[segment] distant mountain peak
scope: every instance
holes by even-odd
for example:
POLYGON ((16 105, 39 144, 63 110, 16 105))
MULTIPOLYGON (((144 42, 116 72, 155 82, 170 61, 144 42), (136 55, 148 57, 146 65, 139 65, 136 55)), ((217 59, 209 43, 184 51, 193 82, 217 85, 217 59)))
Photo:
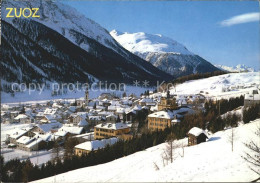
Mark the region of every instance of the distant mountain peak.
POLYGON ((256 70, 254 68, 246 66, 245 64, 239 64, 236 66, 231 66, 219 65, 215 65, 216 67, 222 70, 230 72, 244 72, 246 71, 251 72, 255 72, 256 70))
POLYGON ((160 53, 173 53, 187 55, 194 55, 193 53, 189 51, 186 47, 174 40, 168 37, 164 36, 160 34, 150 34, 142 32, 133 33, 123 32, 115 30, 112 30, 110 33, 115 40, 117 41, 124 47, 129 51, 133 52, 134 53, 138 52, 139 53, 153 52, 160 53))
POLYGON ((178 76, 187 75, 195 73, 211 72, 214 71, 219 70, 213 65, 197 55, 194 54, 188 50, 185 46, 170 38, 159 34, 149 34, 142 32, 133 33, 121 32, 113 29, 110 33, 115 40, 121 44, 124 48, 138 56, 149 62, 161 70, 173 76, 178 76))

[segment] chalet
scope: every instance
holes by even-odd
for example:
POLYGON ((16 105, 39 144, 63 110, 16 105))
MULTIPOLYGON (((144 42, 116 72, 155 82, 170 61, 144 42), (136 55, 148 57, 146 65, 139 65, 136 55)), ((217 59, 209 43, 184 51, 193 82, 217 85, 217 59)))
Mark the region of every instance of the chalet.
POLYGON ((44 124, 48 123, 52 123, 61 122, 62 120, 61 116, 59 115, 45 114, 47 115, 45 115, 41 118, 40 123, 44 124))
POLYGON ((89 116, 88 118, 89 126, 93 127, 97 125, 98 124, 105 122, 105 118, 101 116, 89 116))
POLYGON ((18 139, 23 136, 26 135, 28 135, 28 130, 23 129, 19 129, 21 130, 18 130, 14 132, 11 132, 13 133, 7 135, 7 141, 8 141, 13 144, 16 144, 18 139))
POLYGON ((190 146, 198 144, 204 142, 206 142, 207 137, 208 139, 206 132, 203 130, 197 127, 194 127, 191 129, 190 130, 187 135, 188 135, 188 145, 190 146))
POLYGON ((125 114, 132 109, 128 108, 130 107, 125 108, 123 107, 119 107, 119 109, 118 107, 115 113, 115 114, 119 116, 120 119, 123 119, 125 114))
POLYGON ((52 123, 42 124, 38 125, 31 130, 33 132, 41 134, 45 134, 49 132, 53 132, 58 131, 58 129, 62 127, 62 124, 58 122, 54 123, 52 123))
POLYGON ((107 145, 111 145, 115 144, 118 140, 118 138, 114 138, 116 137, 112 138, 99 140, 89 141, 79 144, 74 147, 75 153, 75 155, 80 156, 84 155, 82 154, 87 154, 92 151, 97 151, 97 150, 105 148, 107 145))
POLYGON ((40 138, 36 138, 35 140, 28 144, 24 147, 24 150, 29 151, 36 151, 44 149, 47 147, 47 142, 40 138))
POLYGON ((31 118, 27 115, 24 114, 20 114, 14 118, 14 122, 25 123, 31 123, 31 118))
POLYGON ((19 111, 12 111, 11 110, 10 115, 11 120, 12 120, 17 116, 19 115, 19 111))
POLYGON ((107 116, 106 117, 106 122, 109 123, 116 123, 118 119, 118 116, 114 115, 115 114, 111 114, 107 116))
POLYGON ((87 121, 85 120, 87 119, 81 119, 79 123, 78 122, 77 126, 82 127, 86 130, 87 130, 88 125, 89 125, 87 121))
POLYGON ((107 110, 109 108, 107 107, 111 105, 111 104, 109 100, 105 99, 104 98, 101 102, 102 104, 101 105, 106 108, 104 109, 107 110))
POLYGON ((76 100, 76 105, 80 107, 82 107, 83 106, 85 102, 85 98, 83 97, 84 98, 80 98, 76 100))
POLYGON ((72 137, 77 139, 79 143, 84 143, 82 142, 90 141, 94 140, 94 132, 89 132, 91 133, 86 133, 74 136, 75 137, 72 137))
POLYGON ((84 128, 83 127, 73 126, 63 125, 58 131, 58 132, 62 131, 61 132, 63 131, 68 132, 73 136, 81 134, 85 132, 84 128))
POLYGON ((66 140, 67 139, 72 135, 68 132, 66 130, 65 132, 62 128, 62 130, 60 130, 54 133, 54 141, 56 141, 60 144, 63 144, 66 140))
POLYGON ((114 98, 112 94, 108 93, 103 93, 98 97, 101 101, 102 100, 104 99, 111 100, 114 98))
POLYGON ((126 113, 126 121, 128 121, 132 122, 134 118, 135 117, 137 112, 135 110, 131 110, 127 112, 126 113))
POLYGON ((83 118, 79 115, 73 113, 73 114, 70 115, 68 119, 68 123, 73 124, 74 126, 78 126, 77 125, 82 119, 83 118))
POLYGON ((46 108, 44 112, 42 112, 46 115, 57 115, 61 113, 60 109, 58 108, 46 108))
POLYGON ((154 99, 148 98, 145 98, 141 99, 138 103, 140 104, 138 105, 145 106, 155 106, 156 105, 155 101, 152 100, 154 99))
POLYGON ((98 112, 97 115, 100 116, 105 117, 110 115, 114 115, 113 114, 112 112, 104 111, 100 111, 102 112, 98 112))
POLYGON ((96 125, 94 128, 94 138, 97 139, 101 139, 105 138, 114 137, 124 134, 126 134, 130 132, 130 128, 127 124, 121 123, 101 123, 103 124, 96 125))
POLYGON ((22 136, 22 137, 18 139, 16 144, 18 149, 26 151, 33 151, 40 150, 46 148, 47 143, 41 138, 35 136, 35 137, 22 136))

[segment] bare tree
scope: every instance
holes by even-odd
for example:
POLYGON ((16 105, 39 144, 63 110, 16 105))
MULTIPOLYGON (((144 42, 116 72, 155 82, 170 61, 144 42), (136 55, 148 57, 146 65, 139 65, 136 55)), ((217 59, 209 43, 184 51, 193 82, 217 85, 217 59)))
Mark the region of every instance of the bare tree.
POLYGON ((231 145, 232 153, 234 149, 234 143, 236 139, 237 135, 236 137, 236 133, 235 130, 232 126, 230 134, 228 137, 228 141, 231 145))
POLYGON ((178 147, 175 141, 176 140, 176 136, 172 133, 167 137, 167 141, 166 148, 163 153, 162 156, 163 162, 163 164, 165 159, 168 165, 168 161, 171 161, 169 162, 173 163, 173 160, 176 158, 175 149, 178 147))
MULTIPOLYGON (((247 152, 246 151, 244 156, 242 156, 246 161, 250 163, 250 169, 260 176, 260 140, 259 142, 260 136, 260 125, 258 125, 257 130, 255 133, 257 138, 255 139, 257 140, 252 140, 248 143, 245 143, 246 148, 247 146, 248 151, 247 152)), ((256 180, 254 181, 260 180, 260 177, 256 180)))

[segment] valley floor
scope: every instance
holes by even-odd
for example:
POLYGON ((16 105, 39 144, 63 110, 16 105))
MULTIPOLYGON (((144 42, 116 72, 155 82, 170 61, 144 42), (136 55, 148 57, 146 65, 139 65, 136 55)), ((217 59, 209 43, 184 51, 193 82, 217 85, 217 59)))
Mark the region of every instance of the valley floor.
MULTIPOLYGON (((212 181, 216 182, 220 181, 245 182, 251 181, 258 178, 257 174, 250 170, 249 165, 242 157, 248 150, 244 144, 249 142, 252 140, 258 144, 260 144, 260 139, 255 134, 255 132, 260 125, 260 118, 248 124, 241 125, 235 129, 234 151, 232 152, 230 143, 228 140, 231 133, 231 129, 218 132, 210 136, 207 142, 195 146, 185 147, 184 150, 184 157, 181 157, 182 153, 182 149, 180 148, 175 151, 176 158, 173 163, 169 163, 164 166, 161 155, 166 148, 166 144, 161 144, 133 154, 123 158, 118 159, 108 163, 90 167, 79 169, 40 180, 35 182, 105 182, 148 182, 164 182, 168 181, 172 182, 199 181, 212 181), (155 163, 160 168, 156 171, 155 163)), ((180 140, 177 143, 187 144, 187 138, 180 140)))

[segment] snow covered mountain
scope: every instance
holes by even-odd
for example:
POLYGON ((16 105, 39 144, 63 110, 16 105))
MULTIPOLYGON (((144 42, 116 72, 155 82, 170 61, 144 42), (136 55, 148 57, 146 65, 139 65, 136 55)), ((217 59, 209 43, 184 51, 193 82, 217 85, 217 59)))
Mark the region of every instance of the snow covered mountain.
POLYGON ((180 76, 195 73, 211 72, 219 69, 199 56, 189 51, 186 47, 170 38, 157 34, 153 35, 141 32, 135 33, 129 33, 125 32, 125 33, 118 31, 114 30, 109 33, 114 37, 115 41, 116 40, 125 48, 129 51, 139 56, 147 61, 151 63, 156 67, 163 71, 164 71, 173 76, 180 76))
POLYGON ((153 81, 162 80, 170 80, 171 76, 161 71, 149 63, 128 51, 115 41, 108 31, 93 21, 85 17, 74 9, 57 1, 34 0, 26 1, 10 1, 4 0, 2 3, 2 52, 3 62, 1 62, 1 67, 6 72, 1 72, 1 76, 3 83, 20 82, 30 82, 34 81, 41 82, 49 81, 66 82, 83 82, 97 80, 102 80, 131 83, 136 79, 153 81), (6 18, 7 11, 5 7, 21 8, 28 7, 39 7, 40 18, 6 18))
POLYGON ((254 68, 246 66, 245 64, 239 64, 236 66, 232 66, 234 67, 230 66, 232 67, 221 65, 215 65, 216 67, 224 71, 233 72, 247 72, 245 71, 250 72, 256 72, 256 70, 254 68))

